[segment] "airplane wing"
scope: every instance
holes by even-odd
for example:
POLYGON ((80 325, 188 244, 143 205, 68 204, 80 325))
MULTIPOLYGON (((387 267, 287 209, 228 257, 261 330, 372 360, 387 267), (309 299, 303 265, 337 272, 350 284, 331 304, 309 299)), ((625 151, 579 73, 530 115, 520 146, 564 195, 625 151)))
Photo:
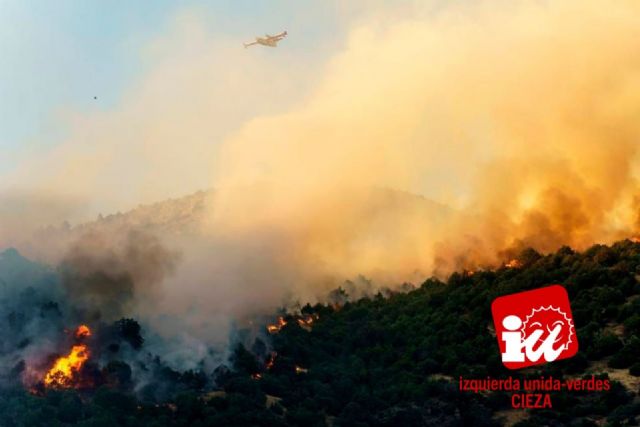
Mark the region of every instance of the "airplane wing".
POLYGON ((287 37, 287 33, 288 32, 284 31, 282 33, 274 35, 267 35, 267 38, 271 40, 278 41, 282 40, 286 35, 287 37))
POLYGON ((243 43, 243 44, 245 48, 249 48, 247 47, 258 44, 258 42, 257 41, 253 41, 255 42, 243 43))

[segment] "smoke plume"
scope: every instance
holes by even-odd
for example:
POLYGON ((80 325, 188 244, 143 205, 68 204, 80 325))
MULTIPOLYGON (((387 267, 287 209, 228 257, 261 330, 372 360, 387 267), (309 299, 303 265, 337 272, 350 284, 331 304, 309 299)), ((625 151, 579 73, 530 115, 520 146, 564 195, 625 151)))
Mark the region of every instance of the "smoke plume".
POLYGON ((527 246, 546 252, 567 244, 579 249, 630 235, 637 230, 637 158, 640 132, 637 117, 640 94, 639 31, 634 18, 638 5, 623 1, 609 7, 598 1, 543 2, 523 1, 450 6, 437 15, 354 28, 345 50, 335 56, 305 104, 284 114, 259 117, 248 123, 224 144, 215 168, 220 195, 212 210, 212 227, 247 240, 264 240, 276 233, 286 243, 274 249, 281 263, 309 274, 304 279, 357 274, 396 281, 410 279, 415 272, 445 274, 457 268, 494 265, 504 260, 508 253, 527 246), (392 188, 422 194, 456 209, 440 221, 420 210, 420 202, 397 204, 383 198, 372 201, 372 187, 392 188))
POLYGON ((66 296, 73 304, 86 310, 84 317, 96 318, 113 321, 125 316, 132 316, 135 312, 133 305, 136 301, 141 302, 148 301, 157 296, 157 288, 167 274, 172 273, 179 255, 168 251, 155 236, 140 231, 132 230, 123 235, 105 235, 94 231, 82 235, 72 243, 60 266, 62 287, 66 292, 66 296))

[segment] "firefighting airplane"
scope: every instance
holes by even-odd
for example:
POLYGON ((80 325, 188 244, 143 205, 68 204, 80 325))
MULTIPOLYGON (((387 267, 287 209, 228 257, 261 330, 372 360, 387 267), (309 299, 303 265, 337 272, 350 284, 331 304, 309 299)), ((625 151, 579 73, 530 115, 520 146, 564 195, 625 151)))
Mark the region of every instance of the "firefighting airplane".
POLYGON ((259 44, 260 45, 271 47, 277 47, 277 43, 287 36, 287 31, 284 31, 281 33, 273 36, 266 34, 265 37, 256 37, 255 41, 248 43, 244 43, 244 47, 246 48, 250 46, 259 44))

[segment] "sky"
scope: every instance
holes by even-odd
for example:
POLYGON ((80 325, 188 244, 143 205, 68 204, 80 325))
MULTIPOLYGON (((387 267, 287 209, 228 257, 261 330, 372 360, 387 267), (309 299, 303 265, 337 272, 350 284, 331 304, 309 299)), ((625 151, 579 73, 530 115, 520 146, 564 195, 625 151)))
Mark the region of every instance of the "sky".
POLYGON ((107 108, 114 103, 142 66, 135 53, 141 42, 166 26, 170 2, 153 2, 154 7, 144 7, 142 2, 131 3, 126 7, 114 7, 113 4, 72 1, 49 2, 43 1, 11 1, 3 0, 0 4, 0 99, 0 145, 3 155, 0 161, 0 171, 6 171, 17 160, 16 156, 28 146, 44 146, 55 143, 63 131, 56 123, 55 110, 62 108, 84 109, 107 108), (98 95, 100 104, 91 101, 98 95))
MULTIPOLYGON (((205 23, 210 38, 232 39, 240 49, 242 41, 250 41, 255 35, 287 29, 292 36, 287 42, 287 49, 296 52, 299 61, 321 62, 341 40, 350 19, 362 12, 364 5, 344 7, 335 2, 265 1, 138 1, 134 2, 118 0, 106 2, 71 0, 50 1, 42 0, 0 0, 0 154, 0 177, 10 171, 33 151, 50 148, 62 142, 67 135, 67 124, 59 118, 65 111, 88 112, 115 109, 128 91, 134 89, 153 62, 145 53, 147 46, 168 32, 181 14, 194 13, 205 23)), ((217 58, 219 67, 225 67, 224 57, 217 58)))

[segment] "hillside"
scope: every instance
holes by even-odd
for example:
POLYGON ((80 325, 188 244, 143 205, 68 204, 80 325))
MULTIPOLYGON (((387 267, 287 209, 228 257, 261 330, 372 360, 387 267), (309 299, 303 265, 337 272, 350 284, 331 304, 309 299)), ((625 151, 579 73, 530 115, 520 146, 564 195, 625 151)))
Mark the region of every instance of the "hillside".
POLYGON ((229 367, 221 366, 213 372, 176 372, 166 368, 158 369, 155 381, 135 390, 127 383, 106 384, 94 391, 52 390, 36 397, 17 387, 5 389, 0 404, 0 425, 15 426, 64 425, 235 426, 341 426, 566 425, 634 425, 640 412, 639 393, 640 355, 640 244, 625 240, 610 247, 597 245, 580 254, 566 247, 545 257, 529 249, 519 256, 520 267, 470 273, 454 273, 445 283, 431 278, 418 288, 405 293, 378 294, 351 302, 343 290, 335 290, 329 303, 303 307, 300 313, 284 314, 268 335, 236 347, 229 367), (562 283, 570 295, 580 348, 577 357, 520 371, 507 371, 500 362, 489 307, 494 297, 553 283, 562 283), (502 392, 476 394, 458 391, 457 376, 482 378, 488 375, 499 378, 512 374, 518 377, 578 377, 593 374, 608 376, 613 381, 610 392, 553 393, 553 410, 511 410, 509 396, 502 392), (154 393, 161 386, 173 394, 160 402, 154 393))
POLYGON ((318 409, 335 416, 338 425, 490 425, 506 421, 500 415, 513 415, 510 405, 508 396, 495 393, 487 395, 461 394, 456 390, 458 376, 468 378, 503 377, 514 373, 502 367, 492 326, 490 303, 498 296, 556 283, 564 284, 570 296, 581 351, 574 358, 518 373, 536 378, 541 375, 570 376, 605 373, 621 382, 608 393, 579 396, 563 393, 553 397, 553 411, 533 410, 520 425, 564 424, 581 425, 606 421, 613 424, 640 414, 638 395, 640 383, 640 278, 637 274, 640 263, 640 245, 624 240, 612 246, 596 246, 581 254, 566 248, 544 257, 530 250, 521 254, 522 267, 453 275, 445 283, 435 280, 426 281, 419 289, 385 298, 380 295, 345 304, 338 311, 326 306, 306 307, 303 311, 319 313, 320 319, 309 333, 290 321, 274 338, 274 349, 278 354, 274 367, 264 376, 262 388, 265 392, 284 397, 285 406, 297 409, 288 416, 309 417, 318 409), (290 367, 294 363, 310 370, 304 375, 292 376, 290 367), (284 376, 297 385, 292 388, 283 388, 284 376))
MULTIPOLYGON (((140 205, 128 211, 108 214, 101 214, 94 220, 71 225, 67 222, 60 225, 49 225, 40 229, 37 235, 37 239, 73 239, 90 232, 109 234, 125 232, 132 230, 144 231, 160 235, 171 234, 198 234, 203 221, 210 212, 215 211, 215 190, 197 192, 180 197, 164 200, 149 204, 140 205)), ((384 188, 375 188, 363 203, 366 209, 374 219, 386 215, 393 215, 397 212, 408 212, 428 218, 436 225, 451 214, 451 208, 416 194, 384 188)))
POLYGON ((109 233, 136 228, 154 232, 183 233, 195 230, 206 213, 207 206, 213 197, 213 191, 200 191, 195 193, 178 198, 165 200, 150 204, 138 206, 128 211, 105 215, 100 214, 96 220, 79 224, 72 227, 66 224, 60 227, 48 227, 46 231, 76 236, 89 231, 95 231, 109 233))

